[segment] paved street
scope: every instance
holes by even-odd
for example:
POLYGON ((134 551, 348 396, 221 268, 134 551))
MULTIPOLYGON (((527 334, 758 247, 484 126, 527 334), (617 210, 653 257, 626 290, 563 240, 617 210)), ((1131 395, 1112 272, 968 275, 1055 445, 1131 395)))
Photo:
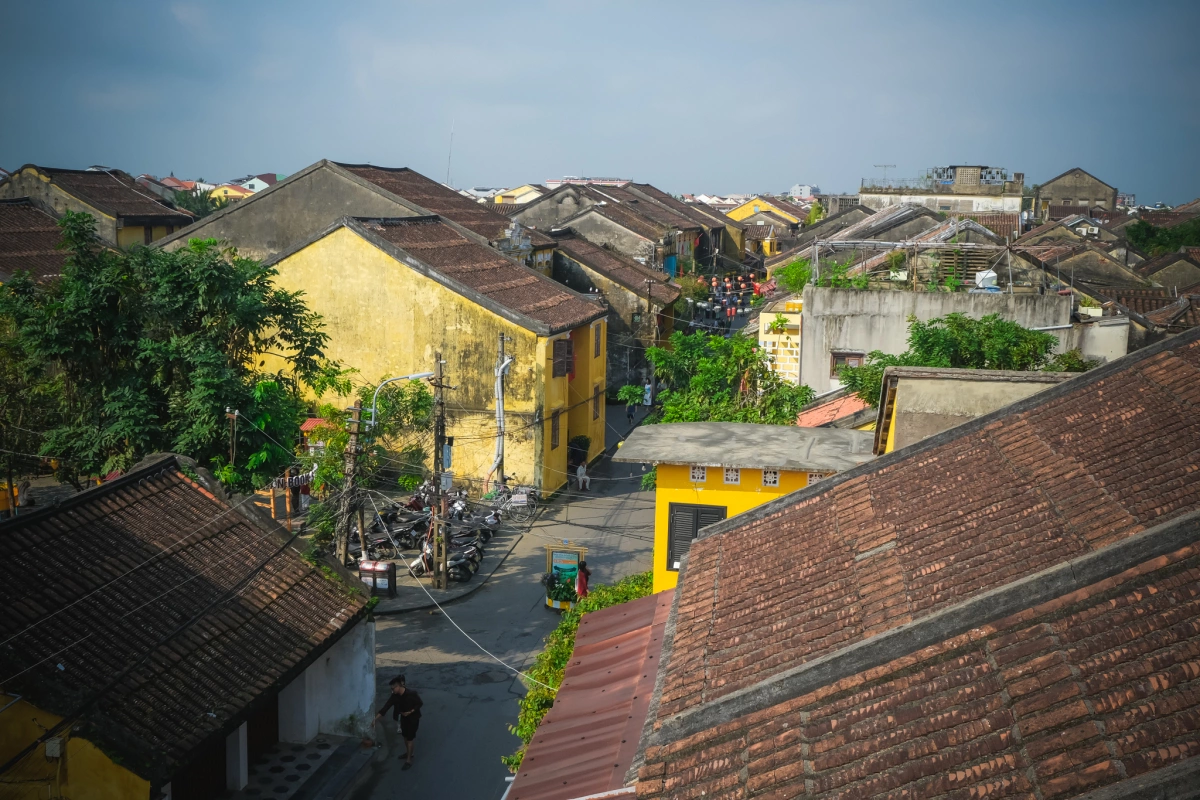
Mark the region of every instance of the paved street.
MULTIPOLYGON (((386 732, 387 760, 377 764, 370 783, 356 793, 356 800, 412 799, 457 797, 493 800, 502 796, 508 772, 499 758, 515 750, 520 741, 507 730, 515 722, 523 687, 512 672, 485 654, 451 623, 451 619, 480 645, 508 664, 524 669, 540 650, 543 637, 557 624, 558 614, 544 607, 544 592, 539 580, 545 568, 545 545, 567 539, 586 546, 594 583, 605 583, 650 567, 652 544, 653 494, 637 490, 642 472, 637 465, 613 464, 606 458, 593 469, 592 493, 568 492, 556 497, 489 582, 470 595, 445 606, 445 614, 434 609, 380 618, 377 627, 377 674, 380 705, 390 678, 402 673, 424 701, 413 769, 401 771, 402 742, 391 722, 386 732)), ((607 414, 625 430, 624 406, 610 405, 607 414)), ((610 447, 619 435, 610 429, 610 447)))

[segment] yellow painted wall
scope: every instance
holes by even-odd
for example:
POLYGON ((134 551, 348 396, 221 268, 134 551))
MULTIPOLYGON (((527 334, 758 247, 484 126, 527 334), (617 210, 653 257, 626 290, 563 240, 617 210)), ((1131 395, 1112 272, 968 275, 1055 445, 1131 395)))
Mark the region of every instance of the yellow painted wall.
MULTIPOLYGON (((455 436, 453 471, 457 482, 467 478, 483 479, 493 462, 495 453, 494 369, 500 332, 512 338, 505 348, 515 359, 506 382, 507 431, 504 471, 521 483, 539 483, 546 492, 565 484, 569 394, 567 377, 552 378, 552 339, 540 337, 407 267, 344 227, 278 262, 277 286, 292 291, 303 290, 308 307, 322 316, 329 339, 325 349, 327 357, 359 370, 361 380, 372 385, 387 377, 433 370, 434 351, 442 351, 448 383, 458 388, 447 392, 448 436, 455 436), (563 411, 560 447, 550 448, 551 417, 555 409, 563 411)), ((281 358, 266 356, 265 370, 285 368, 281 358)))
POLYGON ((494 203, 499 204, 512 204, 530 202, 542 196, 542 191, 530 185, 524 185, 506 191, 494 196, 494 203))
MULTIPOLYGON (((888 427, 884 453, 889 453, 894 450, 896 421, 894 412, 888 419, 888 427)), ((893 402, 893 409, 894 407, 894 400, 893 402)))
POLYGON ((802 220, 778 208, 766 199, 756 197, 729 211, 726 215, 736 221, 740 221, 761 211, 769 210, 797 224, 802 224, 802 220))
POLYGON ((668 538, 669 508, 671 503, 698 505, 723 506, 727 508, 727 518, 754 508, 780 496, 803 488, 808 485, 808 472, 780 471, 779 487, 762 487, 762 471, 757 469, 741 469, 739 485, 724 484, 724 469, 720 467, 707 467, 705 482, 692 482, 689 466, 659 464, 657 468, 653 574, 653 592, 659 592, 675 588, 678 580, 678 572, 668 567, 668 538))
MULTIPOLYGON (((150 797, 150 783, 113 762, 108 756, 84 739, 72 737, 66 739, 66 754, 64 758, 46 759, 44 745, 0 778, 0 796, 8 800, 42 800, 61 797, 73 800, 142 800, 150 797)), ((22 699, 0 714, 0 762, 5 762, 61 721, 60 717, 41 710, 22 699)), ((6 705, 12 698, 0 693, 0 706, 6 705)))
POLYGON ((591 440, 588 455, 589 462, 604 450, 606 409, 605 402, 606 380, 606 336, 603 329, 604 321, 599 321, 588 326, 575 329, 572 333, 575 351, 575 369, 574 378, 568 382, 570 409, 568 413, 568 439, 578 435, 587 435, 591 440), (599 388, 599 417, 594 419, 594 391, 599 388), (599 356, 595 355, 595 344, 596 326, 599 326, 600 343, 599 356))

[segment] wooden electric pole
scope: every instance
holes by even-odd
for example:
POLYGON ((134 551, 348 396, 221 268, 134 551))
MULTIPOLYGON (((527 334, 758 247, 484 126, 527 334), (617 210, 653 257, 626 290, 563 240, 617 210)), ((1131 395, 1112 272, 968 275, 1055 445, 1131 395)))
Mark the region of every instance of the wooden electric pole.
MULTIPOLYGON (((350 410, 351 418, 348 422, 349 436, 344 458, 344 478, 342 491, 339 498, 336 537, 338 562, 345 565, 348 555, 348 544, 353 514, 357 504, 356 465, 359 446, 358 441, 362 408, 357 402, 350 410)), ((364 548, 363 557, 367 554, 364 548)))
POLYGON ((435 375, 433 383, 435 391, 434 495, 431 524, 433 532, 434 566, 432 578, 434 588, 446 589, 448 585, 448 551, 446 517, 446 500, 442 487, 444 467, 443 452, 445 441, 445 412, 443 363, 440 350, 435 355, 435 375))

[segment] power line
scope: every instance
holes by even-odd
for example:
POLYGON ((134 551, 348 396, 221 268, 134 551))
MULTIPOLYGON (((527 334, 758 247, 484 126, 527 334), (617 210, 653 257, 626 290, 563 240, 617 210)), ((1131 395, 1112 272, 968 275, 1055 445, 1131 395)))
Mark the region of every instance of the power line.
POLYGON ((174 547, 188 538, 195 533, 246 503, 254 499, 254 495, 248 495, 236 504, 232 505, 217 515, 203 522, 177 539, 161 551, 151 556, 144 561, 116 576, 87 593, 34 622, 0 642, 0 648, 14 639, 24 634, 99 592, 156 560, 169 554, 174 547))

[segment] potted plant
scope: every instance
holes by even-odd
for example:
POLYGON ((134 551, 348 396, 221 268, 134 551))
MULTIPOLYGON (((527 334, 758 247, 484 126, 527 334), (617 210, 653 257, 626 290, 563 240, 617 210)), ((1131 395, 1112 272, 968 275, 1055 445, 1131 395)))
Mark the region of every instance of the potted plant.
POLYGON ((573 582, 563 575, 552 572, 543 575, 541 582, 546 588, 546 607, 562 610, 568 610, 574 608, 578 599, 573 582))

